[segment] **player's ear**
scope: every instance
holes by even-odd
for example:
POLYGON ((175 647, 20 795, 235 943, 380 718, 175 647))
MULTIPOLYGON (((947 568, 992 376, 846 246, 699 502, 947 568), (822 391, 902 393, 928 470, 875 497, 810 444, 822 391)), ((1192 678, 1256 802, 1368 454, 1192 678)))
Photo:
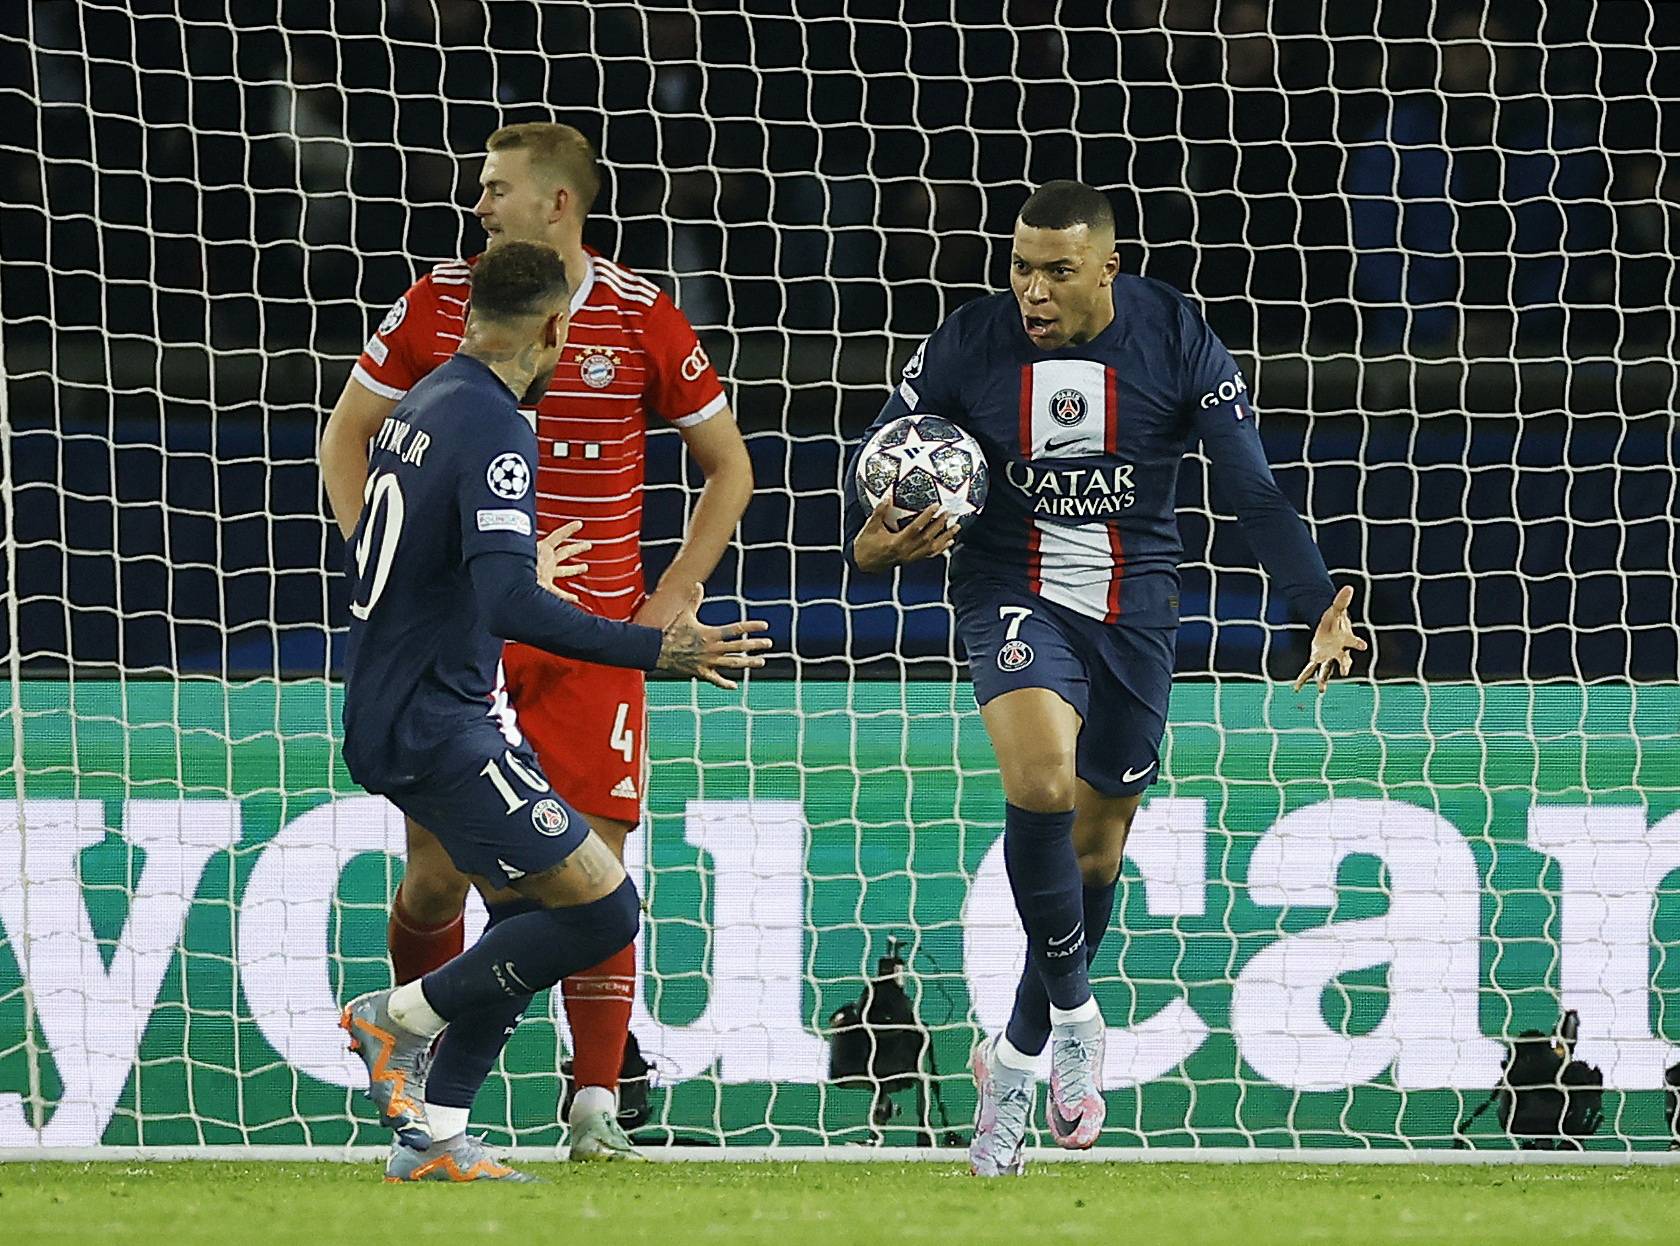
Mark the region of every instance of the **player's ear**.
POLYGON ((1104 287, 1111 285, 1120 270, 1120 259, 1117 249, 1113 249, 1109 254, 1104 262, 1099 284, 1104 287))

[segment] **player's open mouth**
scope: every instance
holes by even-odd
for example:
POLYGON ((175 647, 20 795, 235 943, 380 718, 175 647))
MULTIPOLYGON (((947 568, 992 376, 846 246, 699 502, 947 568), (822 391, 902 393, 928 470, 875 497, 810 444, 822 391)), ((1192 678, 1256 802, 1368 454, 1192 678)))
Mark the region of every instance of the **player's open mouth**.
POLYGON ((1052 318, 1024 316, 1023 320, 1026 331, 1030 337, 1037 338, 1045 336, 1052 332, 1057 322, 1052 318))

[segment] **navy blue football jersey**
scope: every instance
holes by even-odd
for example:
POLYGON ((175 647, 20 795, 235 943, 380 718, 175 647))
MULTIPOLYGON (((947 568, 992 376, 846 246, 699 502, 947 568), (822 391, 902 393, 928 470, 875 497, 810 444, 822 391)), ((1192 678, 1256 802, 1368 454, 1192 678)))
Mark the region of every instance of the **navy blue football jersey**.
POLYGON ((484 363, 459 353, 414 386, 388 416, 373 442, 363 511, 347 552, 352 614, 345 666, 344 756, 352 777, 371 790, 397 789, 424 777, 429 758, 454 736, 496 715, 511 744, 518 744, 517 727, 498 689, 502 641, 485 628, 467 564, 475 555, 495 551, 524 554, 533 550, 536 435, 507 387, 484 363))
MULTIPOLYGON (((909 412, 944 415, 973 435, 986 453, 991 473, 989 501, 952 553, 951 578, 990 577, 1093 619, 1142 626, 1176 625, 1182 545, 1175 512, 1178 471, 1188 448, 1199 439, 1211 461, 1215 496, 1235 511, 1262 563, 1302 618, 1314 623, 1335 595, 1323 561, 1303 521, 1277 487, 1264 453, 1244 376, 1199 312, 1175 289, 1150 279, 1120 274, 1113 283, 1114 319, 1088 343, 1042 350, 1026 335, 1016 301, 1009 291, 983 297, 958 308, 916 351, 872 429, 909 412)), ((856 498, 854 471, 847 470, 847 549, 866 517, 856 498)))

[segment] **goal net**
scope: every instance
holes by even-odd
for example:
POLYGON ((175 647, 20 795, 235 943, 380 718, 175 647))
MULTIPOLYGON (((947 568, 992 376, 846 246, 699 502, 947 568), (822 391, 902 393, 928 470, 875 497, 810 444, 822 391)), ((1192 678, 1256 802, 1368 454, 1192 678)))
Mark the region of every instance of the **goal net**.
MULTIPOLYGON (((1358 675, 1320 698, 1289 691, 1305 645, 1191 452, 1182 475, 1183 624, 1163 772, 1137 816, 1115 921, 1093 970, 1108 1033, 1108 1148, 1442 1150, 1499 1077, 1507 1040, 1579 1015, 1578 1058, 1603 1073, 1603 1120, 1588 1148, 1661 1151, 1672 1137, 1664 1080, 1680 1049, 1680 739, 1675 300, 1680 188, 1669 6, 1171 0, 934 6, 911 24, 890 4, 743 6, 399 0, 315 4, 41 2, 0 12, 0 350, 7 656, 0 849, 0 1148, 380 1144, 334 1022, 339 1001, 388 981, 383 926, 402 862, 396 815, 350 783, 335 751, 345 614, 340 540, 325 511, 315 453, 323 421, 371 327, 419 271, 482 245, 468 210, 485 137, 501 123, 560 118, 598 140, 609 178, 586 239, 667 288, 700 331, 749 440, 759 491, 710 591, 770 621, 785 658, 740 694, 655 682, 648 822, 628 851, 648 904, 633 1029, 654 1070, 640 1140, 751 1146, 943 1145, 969 1127, 968 1048, 1006 1018, 1023 946, 1001 862, 1001 789, 952 636, 940 564, 877 579, 848 575, 839 548, 841 464, 918 341, 957 306, 1002 282, 1011 219, 1032 184, 1074 176, 1106 188, 1118 210, 1123 265, 1192 293, 1244 366, 1271 459, 1373 643, 1358 675), (831 1034, 895 945, 917 1030, 831 1034)), ((474 1121, 500 1143, 556 1144, 564 1012, 544 997, 479 1101, 474 1121)), ((652 574, 669 559, 702 480, 669 429, 649 437, 647 544, 652 574)), ((1510 1147, 1491 1110, 1468 1129, 1475 1147, 1510 1147)))

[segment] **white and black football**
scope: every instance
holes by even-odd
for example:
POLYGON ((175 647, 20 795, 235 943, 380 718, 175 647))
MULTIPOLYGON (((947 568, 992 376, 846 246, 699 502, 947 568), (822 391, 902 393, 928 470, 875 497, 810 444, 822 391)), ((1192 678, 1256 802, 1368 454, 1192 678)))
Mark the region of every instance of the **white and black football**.
POLYGON ((985 456, 974 438, 949 420, 934 414, 916 414, 896 418, 879 429, 863 448, 857 459, 857 487, 866 507, 872 510, 886 499, 892 505, 884 519, 889 530, 897 531, 907 520, 935 505, 966 528, 980 513, 988 496, 989 474, 985 456))

